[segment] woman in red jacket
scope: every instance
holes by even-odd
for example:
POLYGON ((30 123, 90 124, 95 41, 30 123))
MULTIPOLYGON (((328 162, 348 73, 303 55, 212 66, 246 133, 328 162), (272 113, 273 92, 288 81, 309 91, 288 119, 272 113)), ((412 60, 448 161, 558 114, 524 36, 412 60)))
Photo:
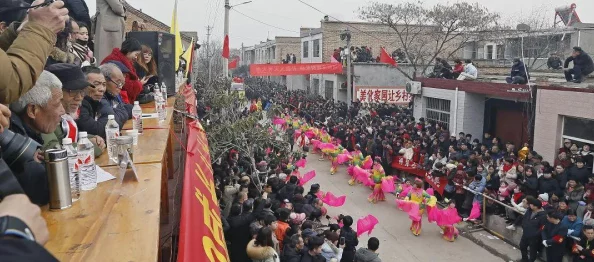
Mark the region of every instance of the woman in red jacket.
POLYGON ((139 79, 134 66, 134 61, 137 61, 137 58, 141 51, 141 45, 139 41, 132 38, 130 38, 122 43, 122 49, 114 48, 111 54, 104 59, 101 64, 107 63, 109 61, 118 61, 124 64, 128 68, 130 72, 125 74, 125 83, 122 89, 121 96, 123 101, 128 104, 132 104, 136 99, 138 95, 142 92, 143 86, 148 80, 147 78, 139 79))

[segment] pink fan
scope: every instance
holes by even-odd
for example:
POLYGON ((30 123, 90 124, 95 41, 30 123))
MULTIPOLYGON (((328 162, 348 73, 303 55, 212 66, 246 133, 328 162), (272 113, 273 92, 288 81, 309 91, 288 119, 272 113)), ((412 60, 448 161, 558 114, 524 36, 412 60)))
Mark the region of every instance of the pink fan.
POLYGON ((364 183, 371 175, 369 172, 364 170, 360 167, 355 166, 353 169, 354 177, 356 180, 362 183, 364 183))
POLYGON ((325 197, 325 193, 323 191, 319 190, 316 194, 316 195, 319 199, 323 199, 325 197))
POLYGON ((357 221, 357 238, 361 235, 366 232, 370 235, 375 226, 380 222, 372 215, 367 215, 366 217, 362 218, 357 221))
POLYGON ((276 118, 273 120, 273 124, 276 125, 284 125, 286 122, 286 120, 281 118, 276 118))
POLYGON ((480 205, 478 201, 474 201, 473 204, 470 214, 466 220, 473 220, 477 219, 480 215, 480 205))
POLYGON ((331 151, 336 149, 336 146, 330 143, 320 143, 318 147, 322 150, 329 150, 331 151))
POLYGON ((350 160, 351 156, 347 153, 342 153, 344 154, 339 154, 337 157, 337 162, 338 164, 342 164, 350 160))
POLYGON ((310 142, 313 146, 315 148, 319 148, 319 146, 321 142, 321 141, 315 139, 311 139, 310 142))
POLYGON ((270 148, 266 148, 265 153, 267 155, 269 155, 272 151, 272 149, 270 148))
POLYGON ((362 168, 365 169, 371 169, 371 168, 373 164, 373 162, 369 156, 365 158, 365 159, 362 163, 362 168))
POLYGON ((413 187, 407 184, 403 184, 403 189, 401 193, 400 191, 400 197, 406 197, 412 188, 413 187))
POLYGON ((458 223, 462 220, 457 211, 455 208, 445 208, 447 209, 440 210, 440 214, 438 216, 436 221, 438 226, 450 226, 458 223))
POLYGON ((370 187, 375 185, 375 184, 374 180, 370 177, 368 177, 363 181, 363 185, 368 186, 370 187))
POLYGON ((345 195, 338 197, 337 197, 330 192, 327 192, 324 198, 322 199, 323 203, 333 207, 338 207, 343 206, 346 200, 346 196, 345 195))
POLYGON ((430 188, 426 190, 426 193, 432 196, 434 196, 434 192, 433 188, 430 188))
POLYGON ((436 206, 430 207, 432 206, 428 206, 426 207, 427 211, 427 214, 428 220, 430 223, 435 222, 439 220, 440 211, 436 206))
POLYGON ((303 175, 302 179, 300 179, 299 185, 302 186, 308 182, 316 176, 316 174, 315 170, 313 170, 308 172, 304 175, 303 175))
POLYGON ((354 172, 353 174, 354 170, 354 166, 350 165, 347 167, 347 173, 351 176, 353 176, 354 172))
POLYGON ((315 137, 315 132, 314 134, 313 130, 307 130, 305 133, 305 134, 308 138, 309 139, 313 139, 311 138, 315 137))
POLYGON ((295 164, 295 166, 302 168, 304 168, 306 164, 306 159, 302 159, 298 161, 295 164))
POLYGON ((390 193, 395 191, 394 178, 395 177, 387 177, 383 179, 382 180, 381 187, 383 192, 386 193, 390 193))
MULTIPOLYGON (((341 220, 338 224, 341 229, 344 225, 342 221, 341 220)), ((337 221, 339 220, 339 218, 335 216, 335 217, 332 218, 337 221)))
POLYGON ((296 138, 300 136, 301 134, 301 130, 295 130, 294 133, 294 138, 296 138))

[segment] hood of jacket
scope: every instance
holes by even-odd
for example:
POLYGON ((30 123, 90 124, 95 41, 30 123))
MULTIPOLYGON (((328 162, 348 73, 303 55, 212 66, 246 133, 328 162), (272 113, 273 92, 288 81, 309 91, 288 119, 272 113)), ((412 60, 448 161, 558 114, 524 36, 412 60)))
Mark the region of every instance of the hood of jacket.
POLYGON ((275 255, 277 254, 274 250, 274 248, 266 246, 267 247, 255 246, 254 244, 255 240, 252 239, 248 244, 246 250, 248 257, 255 260, 263 260, 271 257, 275 255))
POLYGON ((76 61, 77 57, 75 54, 71 53, 65 52, 57 47, 54 47, 50 54, 50 57, 56 61, 63 63, 74 64, 76 61))
POLYGON ((131 80, 138 80, 138 78, 137 73, 132 61, 131 61, 121 52, 119 48, 114 48, 111 54, 110 54, 100 63, 102 64, 106 63, 108 61, 114 60, 123 63, 130 72, 127 74, 129 75, 131 80))
POLYGON ((339 252, 339 250, 337 247, 330 243, 329 243, 327 239, 322 246, 322 256, 323 256, 327 259, 331 258, 336 257, 339 252))
POLYGON ((355 255, 356 261, 361 262, 381 262, 381 261, 378 254, 366 248, 360 248, 356 253, 355 255))

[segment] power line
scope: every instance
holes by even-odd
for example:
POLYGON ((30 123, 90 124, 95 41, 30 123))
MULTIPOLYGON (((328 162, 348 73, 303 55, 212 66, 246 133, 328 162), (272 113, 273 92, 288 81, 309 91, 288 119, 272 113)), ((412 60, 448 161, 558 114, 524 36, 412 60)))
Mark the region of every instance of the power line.
POLYGON ((387 45, 391 45, 394 43, 388 43, 383 40, 364 31, 363 30, 356 27, 333 16, 330 15, 315 7, 310 4, 305 2, 302 0, 296 0, 307 6, 313 9, 330 18, 332 18, 338 22, 339 22, 362 33, 375 39, 387 45))
POLYGON ((265 25, 281 30, 289 32, 297 33, 299 34, 300 32, 287 29, 286 29, 272 25, 254 18, 247 15, 241 12, 236 10, 237 9, 230 9, 250 19, 265 25))

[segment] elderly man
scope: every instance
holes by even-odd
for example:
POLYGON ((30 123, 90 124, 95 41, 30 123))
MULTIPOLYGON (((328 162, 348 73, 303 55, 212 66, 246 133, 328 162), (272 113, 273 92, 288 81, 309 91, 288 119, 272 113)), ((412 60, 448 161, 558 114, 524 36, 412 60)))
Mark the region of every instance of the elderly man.
POLYGON ((124 78, 122 72, 115 64, 108 63, 101 66, 101 68, 93 67, 86 67, 83 69, 86 75, 87 81, 95 87, 87 87, 87 94, 82 102, 79 118, 76 121, 81 131, 86 131, 90 134, 98 135, 105 138, 105 127, 108 120, 108 115, 114 115, 116 120, 122 129, 125 122, 131 118, 131 110, 132 106, 114 102, 115 98, 119 93, 120 89, 118 83, 124 83, 124 78))
MULTIPOLYGON (((44 144, 41 134, 53 132, 57 128, 61 121, 61 116, 66 113, 61 102, 63 96, 62 91, 62 84, 56 76, 47 71, 43 71, 34 86, 16 102, 11 105, 12 114, 10 120, 10 130, 18 134, 29 137, 40 144, 44 144)), ((39 205, 43 205, 47 204, 49 199, 48 182, 45 168, 40 156, 39 158, 28 160, 23 166, 15 165, 11 166, 11 168, 25 192, 32 202, 39 205)))
MULTIPOLYGON (((52 133, 41 135, 44 141, 43 150, 58 147, 61 143, 63 138, 70 137, 75 147, 78 140, 78 134, 79 130, 76 121, 79 117, 81 104, 85 95, 86 89, 92 89, 95 87, 87 81, 82 71, 77 65, 62 63, 48 66, 47 70, 56 76, 62 83, 62 90, 63 94, 62 103, 67 114, 62 115, 61 125, 52 133)), ((100 136, 89 136, 89 140, 95 145, 95 156, 101 155, 105 149, 105 142, 100 136)))

